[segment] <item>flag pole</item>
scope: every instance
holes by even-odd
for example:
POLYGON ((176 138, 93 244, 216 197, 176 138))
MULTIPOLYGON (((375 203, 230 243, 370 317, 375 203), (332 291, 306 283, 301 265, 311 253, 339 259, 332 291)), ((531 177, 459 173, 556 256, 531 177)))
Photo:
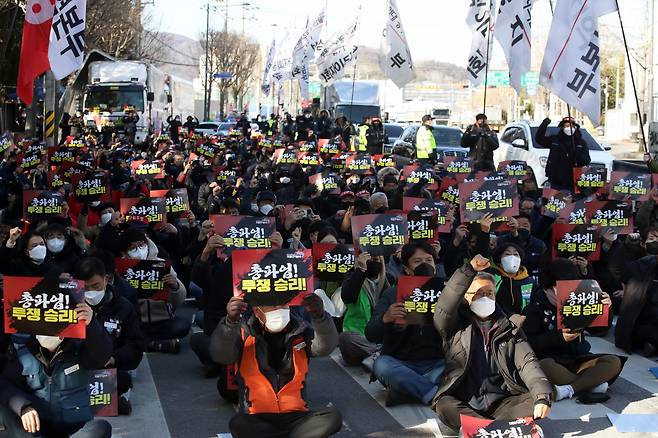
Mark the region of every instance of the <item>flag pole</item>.
MULTIPOLYGON (((353 71, 352 84, 350 104, 350 114, 349 121, 352 122, 354 96, 356 76, 357 72, 358 62, 358 56, 355 61, 353 71)), ((360 23, 360 17, 362 5, 359 5, 359 10, 357 18, 357 24, 358 28, 357 33, 357 51, 360 44, 360 34, 361 30, 360 23)))
POLYGON ((491 39, 491 35, 493 32, 493 28, 492 24, 493 20, 493 16, 491 15, 491 11, 493 11, 493 0, 490 0, 490 20, 487 38, 487 45, 486 58, 485 73, 484 92, 483 105, 483 114, 486 114, 487 93, 488 89, 488 76, 490 57, 491 39))
MULTIPOLYGON (((570 121, 570 130, 572 135, 570 136, 571 140, 572 146, 575 150, 575 140, 573 137, 573 133, 574 129, 573 127, 573 123, 571 123, 572 118, 571 113, 570 104, 566 102, 567 108, 568 117, 570 121)), ((549 0, 551 11, 552 16, 554 15, 554 11, 553 0, 549 0)))
POLYGON ((636 105, 638 115, 639 127, 642 137, 642 145, 645 153, 649 153, 644 127, 644 118, 640 106, 638 94, 631 59, 624 26, 622 20, 620 8, 618 0, 615 0, 624 44, 627 58, 628 66, 630 74, 636 105))

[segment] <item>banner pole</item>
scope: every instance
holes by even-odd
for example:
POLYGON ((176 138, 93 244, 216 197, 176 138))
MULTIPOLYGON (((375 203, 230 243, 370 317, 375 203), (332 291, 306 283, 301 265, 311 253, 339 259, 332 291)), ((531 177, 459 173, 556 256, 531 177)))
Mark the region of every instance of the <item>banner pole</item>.
POLYGON ((491 14, 493 10, 493 0, 490 0, 490 21, 489 26, 487 38, 487 49, 486 54, 485 77, 484 87, 483 110, 483 114, 486 114, 487 93, 488 89, 488 76, 490 57, 491 39, 491 35, 493 31, 493 18, 494 18, 491 14))
MULTIPOLYGON (((355 61, 353 71, 352 84, 350 104, 350 115, 349 120, 351 124, 352 121, 354 96, 356 76, 357 72, 358 64, 358 55, 355 61)), ((360 45, 360 34, 361 30, 360 23, 360 17, 362 5, 360 3, 359 10, 357 20, 357 24, 358 28, 357 33, 357 52, 360 45)))
POLYGON ((620 8, 618 0, 615 0, 624 44, 625 48, 630 75, 635 99, 638 116, 639 128, 642 138, 642 145, 645 153, 649 153, 644 127, 644 118, 640 106, 638 94, 631 59, 624 26, 622 20, 620 8))

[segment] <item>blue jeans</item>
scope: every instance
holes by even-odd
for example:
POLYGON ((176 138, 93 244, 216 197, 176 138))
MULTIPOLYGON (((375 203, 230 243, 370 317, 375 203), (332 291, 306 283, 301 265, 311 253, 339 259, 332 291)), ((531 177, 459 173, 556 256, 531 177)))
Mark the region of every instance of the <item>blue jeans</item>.
POLYGON ((374 376, 386 387, 391 390, 411 396, 425 404, 428 405, 438 390, 438 384, 445 368, 445 362, 444 358, 406 361, 401 360, 385 355, 380 355, 375 361, 373 369, 374 376))

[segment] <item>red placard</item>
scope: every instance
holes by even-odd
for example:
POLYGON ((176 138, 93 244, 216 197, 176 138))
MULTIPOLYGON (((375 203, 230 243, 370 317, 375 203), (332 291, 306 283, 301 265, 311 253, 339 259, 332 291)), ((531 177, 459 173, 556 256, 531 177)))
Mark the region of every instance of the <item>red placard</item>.
POLYGON ((428 190, 438 190, 438 182, 434 170, 431 165, 414 164, 410 165, 404 166, 401 180, 405 181, 408 187, 409 186, 418 184, 423 180, 427 182, 423 186, 428 190))
POLYGON ((443 178, 440 186, 438 198, 442 200, 446 201, 454 205, 459 205, 460 201, 459 200, 459 183, 456 179, 452 178, 443 178))
POLYGON ((600 228, 596 226, 568 224, 561 224, 557 223, 553 225, 552 234, 553 258, 562 257, 568 258, 574 256, 578 256, 583 257, 589 261, 598 261, 600 257, 600 228))
POLYGON ((291 249, 270 249, 268 250, 238 250, 234 252, 232 260, 233 276, 233 290, 234 296, 242 296, 246 302, 254 306, 300 305, 304 297, 313 292, 314 286, 311 250, 296 251, 291 249))
POLYGON ((409 213, 412 211, 433 211, 437 212, 437 217, 438 233, 450 233, 452 226, 452 221, 448 219, 448 213, 450 206, 447 201, 443 201, 423 198, 403 197, 403 211, 409 213))
POLYGON ((340 185, 341 177, 334 172, 330 171, 325 171, 321 173, 315 174, 309 177, 309 183, 315 185, 318 192, 326 191, 326 194, 340 194, 340 185))
POLYGON ((167 221, 172 222, 180 218, 183 213, 190 210, 190 206, 188 194, 188 189, 184 188, 176 188, 178 189, 160 190, 150 190, 150 198, 164 198, 165 204, 165 208, 167 215, 167 221))
POLYGON ((96 171, 89 171, 83 174, 76 174, 72 176, 72 184, 75 197, 79 200, 87 200, 104 198, 109 201, 110 191, 109 183, 106 170, 98 170, 96 171))
POLYGON ((612 171, 609 187, 609 199, 614 200, 630 200, 645 201, 649 199, 651 190, 652 180, 652 175, 648 174, 634 173, 630 172, 612 171))
POLYGON ((491 213, 494 218, 494 222, 507 222, 510 218, 519 215, 519 203, 518 192, 515 184, 508 180, 503 181, 476 181, 460 184, 460 209, 462 222, 476 222, 480 220, 484 214, 491 213))
POLYGON ((166 213, 165 200, 162 198, 157 198, 146 197, 142 198, 122 198, 120 201, 120 211, 127 221, 134 221, 148 223, 166 222, 166 213))
POLYGON ((171 272, 171 264, 169 261, 153 260, 140 260, 125 258, 115 258, 116 272, 123 278, 130 283, 132 287, 136 290, 140 299, 146 299, 162 301, 167 301, 169 297, 169 291, 164 282, 164 277, 171 272))
POLYGON ((593 225, 597 225, 601 227, 601 233, 604 234, 610 230, 617 234, 631 234, 634 230, 634 220, 631 202, 615 201, 595 201, 586 203, 587 222, 593 225))
POLYGON ((113 417, 118 416, 118 396, 117 373, 116 367, 107 369, 97 370, 92 371, 89 384, 90 404, 94 417, 113 417))
POLYGON ((466 177, 473 172, 473 164, 471 158, 463 158, 452 156, 445 156, 444 159, 444 170, 450 178, 455 178, 458 182, 462 182, 466 177))
POLYGON ((23 216, 33 221, 45 219, 62 214, 64 199, 60 192, 45 190, 23 190, 23 216))
POLYGON ((563 210, 569 206, 573 197, 571 193, 564 191, 558 191, 554 189, 544 188, 542 196, 547 201, 542 210, 542 215, 552 218, 558 218, 563 210))
POLYGON ((353 154, 348 157, 346 161, 346 167, 347 171, 351 174, 362 175, 368 175, 373 173, 374 162, 372 158, 369 154, 365 153, 360 153, 356 154, 353 154))
POLYGON ((4 280, 4 323, 5 333, 22 333, 40 335, 58 336, 64 338, 75 338, 84 339, 86 334, 86 325, 84 321, 77 319, 75 309, 76 305, 84 301, 84 286, 82 282, 76 281, 61 282, 57 277, 14 277, 6 276, 4 280))
POLYGON ((408 241, 408 226, 406 217, 401 214, 375 214, 369 215, 352 216, 351 220, 351 225, 353 240, 355 247, 360 252, 367 252, 374 256, 384 256, 393 254, 403 245, 408 241))
POLYGON ((155 161, 147 160, 137 160, 133 161, 131 165, 133 174, 136 179, 162 179, 165 175, 163 162, 159 160, 153 160, 155 161))
POLYGON ((607 177, 607 167, 600 167, 586 166, 579 168, 573 168, 573 174, 575 189, 575 193, 589 196, 600 193, 605 193, 607 177))
POLYGON ((603 293, 598 283, 594 280, 573 280, 571 281, 557 281, 557 293, 558 329, 561 330, 566 328, 576 331, 582 330, 591 327, 608 327, 609 307, 603 303, 603 293))
POLYGON ((544 433, 540 426, 537 425, 532 418, 523 418, 515 420, 494 420, 472 417, 460 414, 462 429, 464 438, 510 438, 514 437, 525 438, 544 438, 544 433))
POLYGON ((396 321, 396 324, 432 325, 436 303, 441 294, 443 287, 443 281, 437 277, 414 276, 407 276, 403 275, 398 278, 397 291, 397 302, 404 304, 405 311, 407 312, 405 319, 396 321))
POLYGON ((218 255, 230 255, 235 249, 266 249, 271 248, 271 244, 270 237, 276 230, 275 218, 271 217, 238 216, 220 215, 211 215, 210 218, 214 224, 214 230, 215 234, 222 236, 224 240, 224 245, 218 255))
POLYGON ((325 243, 317 243, 312 246, 313 264, 315 273, 320 281, 326 281, 341 282, 345 279, 346 275, 354 270, 355 264, 355 253, 353 245, 345 245, 325 243))

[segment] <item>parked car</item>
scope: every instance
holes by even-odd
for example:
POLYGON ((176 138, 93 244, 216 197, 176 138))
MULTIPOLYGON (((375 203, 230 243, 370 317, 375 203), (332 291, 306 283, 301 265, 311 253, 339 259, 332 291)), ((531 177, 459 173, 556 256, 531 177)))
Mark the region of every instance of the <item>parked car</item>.
MULTIPOLYGON (((437 158, 441 161, 447 156, 454 156, 462 158, 468 155, 469 150, 461 147, 462 131, 458 128, 442 126, 432 126, 432 131, 436 141, 437 158)), ((422 126, 419 124, 412 124, 405 129, 401 135, 395 142, 393 148, 393 153, 399 155, 411 157, 415 156, 416 150, 416 136, 418 129, 422 126)))
POLYGON ((396 140, 400 138, 400 137, 404 131, 404 126, 399 124, 389 123, 384 123, 384 128, 386 137, 386 141, 384 145, 384 153, 391 153, 394 144, 396 140))
MULTIPOLYGON (((517 121, 509 124, 504 128, 500 137, 500 146, 494 153, 494 159, 497 166, 501 161, 514 160, 526 161, 533 170, 539 187, 547 182, 545 170, 550 150, 537 144, 535 139, 540 123, 527 121, 517 121)), ((586 129, 581 128, 581 133, 588 146, 591 160, 590 166, 603 166, 607 168, 607 176, 609 180, 613 167, 614 156, 609 153, 610 147, 599 144, 586 129)), ((557 122, 548 126, 547 135, 555 135, 558 131, 557 122)))
POLYGON ((234 125, 233 123, 219 122, 215 122, 209 121, 199 123, 195 129, 195 133, 201 135, 207 135, 228 136, 229 131, 234 125))

